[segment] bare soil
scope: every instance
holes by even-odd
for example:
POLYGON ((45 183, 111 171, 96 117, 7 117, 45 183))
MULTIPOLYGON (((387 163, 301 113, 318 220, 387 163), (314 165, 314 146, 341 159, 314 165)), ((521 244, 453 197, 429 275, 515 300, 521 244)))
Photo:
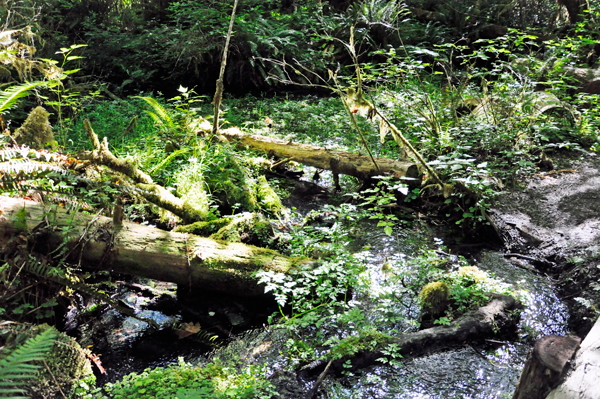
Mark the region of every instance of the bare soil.
POLYGON ((570 158, 560 157, 555 160, 555 170, 538 174, 531 178, 522 189, 508 193, 499 199, 499 204, 489 213, 492 223, 503 240, 508 252, 505 256, 523 262, 527 262, 557 281, 560 294, 570 308, 571 315, 570 328, 580 336, 584 336, 591 328, 600 310, 600 158, 594 154, 586 154, 578 158, 570 158))

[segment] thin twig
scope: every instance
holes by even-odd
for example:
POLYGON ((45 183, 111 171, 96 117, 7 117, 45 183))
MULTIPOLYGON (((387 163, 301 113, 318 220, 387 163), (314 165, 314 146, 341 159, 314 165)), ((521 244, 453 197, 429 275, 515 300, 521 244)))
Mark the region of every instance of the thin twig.
POLYGON ((286 163, 291 161, 295 158, 291 157, 289 158, 287 158, 275 163, 275 164, 272 165, 271 168, 272 169, 284 163, 286 163))
POLYGON ((374 107, 376 113, 388 126, 392 132, 395 138, 398 138, 405 145, 423 166, 427 171, 430 176, 439 184, 443 184, 442 180, 439 177, 433 170, 425 161, 420 154, 414 148, 411 144, 401 133, 378 109, 374 107))
POLYGON ((327 374, 328 371, 333 362, 333 357, 328 363, 322 373, 320 374, 313 387, 307 396, 307 399, 313 399, 315 396, 317 392, 320 385, 324 379, 327 374))
POLYGON ((67 399, 67 397, 61 388, 60 384, 59 384, 54 375, 50 369, 48 365, 44 359, 42 359, 42 363, 43 362, 46 369, 50 375, 56 386, 64 399, 67 399))
POLYGON ((223 80, 227 59, 228 49, 232 32, 238 0, 235 0, 234 3, 232 12, 227 36, 222 58, 219 77, 217 81, 215 94, 213 102, 214 102, 214 107, 213 134, 217 135, 219 130, 219 122, 220 106, 222 98, 224 86, 223 80))

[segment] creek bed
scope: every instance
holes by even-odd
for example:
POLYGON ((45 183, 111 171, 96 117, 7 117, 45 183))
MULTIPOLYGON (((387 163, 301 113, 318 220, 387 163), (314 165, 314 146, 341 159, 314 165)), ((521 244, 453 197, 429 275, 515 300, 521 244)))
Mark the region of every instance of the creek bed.
MULTIPOLYGON (((504 259, 503 254, 498 252, 482 252, 475 263, 481 269, 492 273, 498 278, 511 283, 524 292, 524 302, 525 308, 521 315, 518 341, 513 342, 489 340, 482 344, 468 345, 464 347, 411 359, 401 359, 396 366, 374 366, 357 375, 325 381, 322 388, 325 398, 400 398, 431 399, 454 398, 491 399, 510 398, 518 380, 525 361, 535 338, 550 334, 563 335, 567 333, 568 309, 557 297, 549 279, 534 272, 522 269, 504 259)), ((378 257, 383 259, 387 258, 385 248, 395 249, 388 243, 377 250, 378 257)), ((372 267, 377 271, 377 263, 372 267)))
MULTIPOLYGON (((523 292, 525 309, 522 313, 518 337, 511 341, 488 341, 411 359, 400 359, 396 365, 374 365, 356 374, 326 379, 319 389, 322 398, 504 398, 511 396, 534 338, 550 334, 567 335, 568 310, 555 294, 551 281, 525 264, 516 265, 517 260, 507 260, 501 252, 483 251, 470 262, 523 292)), ((365 267, 364 275, 371 281, 372 293, 385 288, 386 274, 384 265, 389 262, 400 263, 416 254, 424 246, 441 246, 441 240, 432 239, 430 230, 418 226, 404 229, 396 228, 390 238, 374 221, 365 221, 354 226, 354 240, 349 246, 352 252, 359 253, 365 267)), ((286 352, 287 333, 282 330, 265 327, 239 334, 231 343, 212 354, 224 360, 241 360, 243 364, 266 365, 266 373, 285 397, 294 398, 303 396, 312 387, 313 381, 298 381, 286 368, 287 360, 280 355, 286 352)), ((159 332, 158 341, 164 340, 164 350, 158 358, 138 359, 131 355, 140 351, 157 353, 156 342, 145 344, 144 340, 152 337, 143 324, 122 318, 123 325, 117 324, 107 327, 118 332, 118 342, 127 344, 113 354, 122 361, 105 358, 107 362, 114 361, 111 368, 112 375, 103 381, 113 381, 127 372, 175 363, 181 355, 188 361, 201 363, 206 359, 205 346, 200 345, 191 350, 167 332, 159 332)), ((368 319, 372 316, 380 332, 414 331, 419 327, 409 321, 418 319, 419 311, 415 298, 403 297, 404 304, 389 302, 390 312, 403 316, 387 325, 368 313, 377 306, 372 296, 358 293, 353 299, 366 314, 368 319)), ((298 211, 302 217, 313 207, 320 208, 327 201, 318 199, 312 202, 304 201, 298 211)), ((169 314, 169 324, 181 319, 180 314, 169 314)), ((153 312, 152 317, 158 320, 167 320, 161 312, 153 312)), ((124 292, 127 302, 136 303, 130 292, 124 292)), ((458 257, 451 256, 453 263, 458 257)))

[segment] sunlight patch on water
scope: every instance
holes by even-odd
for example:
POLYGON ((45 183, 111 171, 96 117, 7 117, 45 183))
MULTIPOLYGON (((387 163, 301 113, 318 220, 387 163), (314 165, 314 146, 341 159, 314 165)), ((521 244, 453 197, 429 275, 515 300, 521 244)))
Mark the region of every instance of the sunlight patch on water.
POLYGON ((497 399, 510 397, 521 372, 522 363, 514 359, 524 359, 529 350, 529 346, 507 344, 487 353, 479 349, 468 346, 464 348, 401 361, 398 367, 378 366, 359 376, 347 377, 336 382, 328 382, 326 397, 330 399, 389 398, 424 399, 449 399, 453 398, 470 399, 497 399))
POLYGON ((487 252, 482 254, 478 264, 480 268, 494 273, 496 277, 514 285, 515 289, 522 290, 525 294, 522 300, 525 308, 521 316, 520 327, 524 336, 531 337, 539 337, 547 335, 566 335, 569 317, 567 306, 557 297, 550 280, 546 277, 516 266, 504 258, 499 252, 487 252))

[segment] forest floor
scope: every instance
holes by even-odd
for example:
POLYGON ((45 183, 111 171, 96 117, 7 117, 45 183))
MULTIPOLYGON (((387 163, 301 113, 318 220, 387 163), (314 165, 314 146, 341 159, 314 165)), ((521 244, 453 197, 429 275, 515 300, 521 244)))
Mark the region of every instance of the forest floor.
POLYGON ((491 214, 497 224, 497 228, 508 250, 515 255, 513 261, 530 261, 540 270, 556 280, 560 295, 570 308, 570 327, 577 335, 584 336, 590 330, 599 311, 593 304, 600 301, 600 158, 594 154, 587 154, 581 157, 561 157, 555 160, 554 170, 538 174, 528 181, 522 190, 517 190, 502 196, 491 214))

